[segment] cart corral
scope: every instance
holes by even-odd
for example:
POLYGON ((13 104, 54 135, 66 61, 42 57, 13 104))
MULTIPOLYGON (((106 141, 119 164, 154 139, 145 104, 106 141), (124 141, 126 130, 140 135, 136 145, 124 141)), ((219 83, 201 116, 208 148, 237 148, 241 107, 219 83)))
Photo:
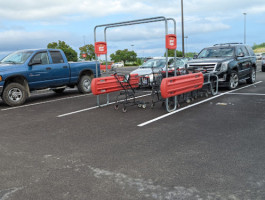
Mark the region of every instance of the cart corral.
POLYGON ((119 104, 123 103, 123 112, 127 112, 127 106, 135 105, 139 107, 146 108, 147 104, 151 104, 151 108, 154 108, 155 103, 160 102, 165 105, 167 111, 170 112, 174 111, 179 108, 181 99, 184 101, 188 102, 196 98, 204 93, 206 97, 209 94, 216 95, 218 92, 218 76, 213 72, 209 73, 206 71, 201 71, 195 70, 191 71, 185 70, 181 73, 177 73, 176 60, 177 37, 176 34, 176 22, 174 18, 158 17, 149 18, 108 24, 99 25, 94 28, 95 52, 98 56, 105 55, 107 64, 107 34, 106 32, 108 28, 113 28, 123 26, 129 26, 141 24, 160 22, 165 22, 165 50, 166 54, 165 61, 166 69, 165 71, 153 72, 152 76, 153 80, 145 88, 141 83, 141 91, 144 88, 151 93, 151 99, 147 102, 135 101, 137 88, 140 88, 140 80, 142 84, 143 76, 138 76, 138 74, 118 74, 115 72, 109 76, 107 74, 111 72, 106 68, 106 76, 108 77, 98 78, 97 77, 91 82, 92 93, 97 96, 97 105, 101 106, 100 95, 107 94, 107 101, 105 105, 109 105, 109 93, 119 91, 121 91, 117 98, 115 109, 119 109, 119 104), (175 57, 174 58, 174 70, 169 73, 168 68, 168 50, 170 49, 174 50, 175 57), (101 27, 105 27, 104 32, 104 42, 97 42, 97 28, 101 27), (168 34, 168 21, 173 21, 174 34, 168 34))

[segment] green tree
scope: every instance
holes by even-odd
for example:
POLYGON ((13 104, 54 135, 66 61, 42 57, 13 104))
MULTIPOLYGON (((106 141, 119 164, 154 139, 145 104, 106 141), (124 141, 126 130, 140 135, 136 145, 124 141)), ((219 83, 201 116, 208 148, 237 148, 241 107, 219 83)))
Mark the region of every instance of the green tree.
POLYGON ((188 52, 187 54, 186 52, 186 57, 190 57, 193 58, 195 54, 196 55, 198 53, 192 52, 188 52))
POLYGON ((74 50, 68 45, 63 41, 60 41, 59 39, 58 43, 56 42, 49 43, 47 46, 47 48, 52 49, 60 49, 64 52, 66 56, 68 61, 77 61, 77 52, 74 50))
MULTIPOLYGON (((168 50, 168 57, 174 57, 174 50, 168 50)), ((183 56, 182 52, 177 50, 177 53, 176 51, 177 55, 175 56, 179 57, 183 57, 183 56)), ((166 53, 163 55, 166 56, 166 53)))
POLYGON ((137 58, 136 64, 139 66, 143 64, 143 60, 139 58, 137 58))
POLYGON ((94 45, 90 44, 86 44, 88 45, 85 45, 79 48, 80 52, 80 56, 78 56, 82 59, 89 60, 95 59, 95 50, 94 45), (86 54, 86 57, 85 58, 81 55, 86 54))
MULTIPOLYGON (((193 57, 196 53, 191 52, 187 52, 185 55, 185 57, 193 57)), ((169 50, 168 53, 169 58, 170 57, 174 57, 174 50, 169 50)), ((177 57, 183 57, 182 51, 178 51, 177 49, 177 57)), ((166 56, 166 54, 163 55, 166 56)))
POLYGON ((258 45, 259 44, 254 43, 253 48, 252 46, 253 50, 260 48, 264 48, 265 47, 265 43, 262 43, 258 45))
POLYGON ((115 61, 113 62, 118 62, 123 61, 125 65, 126 62, 133 62, 137 61, 137 54, 133 51, 128 51, 128 49, 123 49, 125 50, 118 50, 114 53, 110 55, 111 60, 115 61))

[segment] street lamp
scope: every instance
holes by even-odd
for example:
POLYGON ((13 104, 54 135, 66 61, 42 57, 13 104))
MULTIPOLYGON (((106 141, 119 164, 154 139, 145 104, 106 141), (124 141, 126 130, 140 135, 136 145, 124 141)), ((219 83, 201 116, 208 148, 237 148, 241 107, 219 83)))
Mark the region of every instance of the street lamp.
POLYGON ((186 39, 186 55, 187 53, 187 42, 188 36, 183 37, 186 39))
POLYGON ((131 48, 132 46, 132 50, 133 52, 133 47, 134 45, 132 43, 131 48))
POLYGON ((247 13, 243 13, 244 17, 244 44, 246 44, 246 17, 247 13))
POLYGON ((85 35, 83 36, 84 46, 85 46, 86 35, 85 37, 85 35))
POLYGON ((182 51, 183 57, 185 57, 185 53, 184 42, 184 21, 183 6, 183 0, 181 0, 181 13, 182 27, 182 51))

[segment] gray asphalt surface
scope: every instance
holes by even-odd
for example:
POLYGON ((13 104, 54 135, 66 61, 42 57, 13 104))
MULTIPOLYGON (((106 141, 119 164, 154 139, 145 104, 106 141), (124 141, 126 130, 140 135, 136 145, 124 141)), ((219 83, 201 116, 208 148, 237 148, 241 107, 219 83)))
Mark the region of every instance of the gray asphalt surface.
MULTIPOLYGON (((60 96, 51 92, 35 94, 30 98, 24 106, 10 109, 0 101, 0 170, 0 200, 55 200, 59 199, 90 200, 153 200, 175 199, 188 200, 265 200, 265 73, 257 72, 257 83, 253 85, 241 84, 239 90, 230 92, 224 89, 220 90, 220 96, 168 116, 166 110, 158 103, 154 109, 142 109, 135 107, 128 108, 128 112, 123 114, 121 110, 114 111, 113 105, 100 108, 96 108, 96 98, 92 95, 79 95, 76 90, 69 90, 60 96), (139 128, 138 125, 161 116, 165 117, 139 128)), ((182 104, 182 108, 200 102, 206 98, 201 98, 190 104, 182 104)), ((111 101, 115 99, 112 94, 111 101)), ((145 97, 146 101, 151 97, 145 97)), ((128 68, 123 70, 132 70, 128 68)))

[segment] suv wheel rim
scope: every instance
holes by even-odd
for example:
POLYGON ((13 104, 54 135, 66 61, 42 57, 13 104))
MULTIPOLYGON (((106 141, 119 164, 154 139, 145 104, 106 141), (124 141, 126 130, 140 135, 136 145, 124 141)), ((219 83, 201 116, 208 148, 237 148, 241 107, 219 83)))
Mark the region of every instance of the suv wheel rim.
POLYGON ((232 73, 230 79, 230 87, 234 89, 235 88, 238 86, 238 80, 239 82, 238 75, 236 73, 232 73))
POLYGON ((23 95, 22 91, 18 88, 13 88, 11 89, 10 89, 8 93, 8 97, 11 101, 16 102, 18 102, 22 99, 23 95))
POLYGON ((90 90, 91 82, 89 79, 85 79, 87 80, 84 80, 83 85, 84 90, 89 91, 90 90))

